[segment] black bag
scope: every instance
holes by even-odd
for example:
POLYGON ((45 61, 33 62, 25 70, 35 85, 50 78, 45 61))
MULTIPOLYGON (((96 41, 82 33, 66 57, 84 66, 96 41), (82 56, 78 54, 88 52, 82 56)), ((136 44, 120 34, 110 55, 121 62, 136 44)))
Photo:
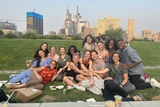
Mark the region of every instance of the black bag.
MULTIPOLYGON (((8 99, 8 98, 5 93, 1 88, 0 90, 0 102, 5 101, 7 101, 8 99)), ((12 103, 16 103, 16 101, 15 100, 9 99, 10 100, 7 102, 12 103)))

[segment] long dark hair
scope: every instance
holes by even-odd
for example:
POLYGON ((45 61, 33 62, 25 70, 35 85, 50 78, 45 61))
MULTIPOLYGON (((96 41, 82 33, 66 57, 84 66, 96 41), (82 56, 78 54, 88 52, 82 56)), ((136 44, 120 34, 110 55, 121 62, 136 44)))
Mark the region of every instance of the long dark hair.
POLYGON ((112 41, 114 42, 113 47, 115 51, 118 49, 117 44, 117 40, 115 39, 109 39, 105 44, 105 48, 108 50, 110 50, 109 46, 108 46, 111 40, 112 41))
POLYGON ((96 41, 91 35, 87 35, 84 39, 82 43, 82 47, 83 49, 84 45, 87 41, 87 37, 90 37, 92 40, 92 44, 93 42, 95 46, 96 41))
POLYGON ((38 51, 43 51, 45 55, 45 53, 44 50, 40 49, 38 50, 37 51, 37 56, 34 60, 34 61, 37 60, 36 67, 40 67, 41 57, 38 53, 40 52, 38 51))
POLYGON ((44 42, 43 42, 37 50, 34 55, 34 57, 35 59, 38 55, 38 50, 43 48, 40 47, 44 44, 46 44, 47 45, 47 49, 44 51, 45 55, 46 58, 49 52, 48 48, 48 43, 44 42))
POLYGON ((74 53, 75 53, 79 52, 79 56, 80 58, 80 51, 76 49, 78 48, 74 45, 71 45, 68 50, 67 55, 69 55, 72 60, 73 55, 70 51, 71 48, 75 49, 74 50, 73 54, 74 53))
POLYGON ((119 53, 120 52, 115 52, 112 54, 112 58, 111 63, 114 64, 113 57, 114 54, 118 54, 119 58, 119 63, 121 61, 121 57, 119 53))

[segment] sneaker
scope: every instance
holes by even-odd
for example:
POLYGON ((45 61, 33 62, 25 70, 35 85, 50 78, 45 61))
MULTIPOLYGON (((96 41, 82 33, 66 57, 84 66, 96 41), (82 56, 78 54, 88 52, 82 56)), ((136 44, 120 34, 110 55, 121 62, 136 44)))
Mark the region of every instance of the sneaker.
POLYGON ((150 82, 152 85, 152 87, 155 87, 160 88, 160 83, 158 81, 153 78, 150 80, 150 82))
POLYGON ((75 87, 73 87, 69 85, 67 85, 67 90, 70 90, 74 88, 75 87))
POLYGON ((58 89, 63 89, 64 87, 64 85, 60 85, 55 87, 58 89))
POLYGON ((87 91, 86 90, 85 88, 81 86, 77 86, 76 89, 83 91, 87 91))
POLYGON ((141 97, 142 101, 147 101, 140 93, 136 94, 140 97, 141 97))

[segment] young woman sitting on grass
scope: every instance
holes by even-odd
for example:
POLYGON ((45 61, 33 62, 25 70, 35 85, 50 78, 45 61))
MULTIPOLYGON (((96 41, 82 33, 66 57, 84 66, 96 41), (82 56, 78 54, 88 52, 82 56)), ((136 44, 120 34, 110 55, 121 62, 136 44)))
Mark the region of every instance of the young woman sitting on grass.
POLYGON ((13 77, 10 79, 10 83, 14 83, 18 82, 25 83, 29 81, 30 77, 30 76, 33 72, 31 71, 36 70, 42 70, 46 67, 44 66, 49 66, 50 64, 51 59, 46 57, 45 58, 45 54, 43 50, 41 49, 40 49, 36 52, 38 52, 38 55, 33 62, 30 68, 29 68, 18 75, 13 77))
POLYGON ((100 41, 96 44, 98 45, 98 49, 97 50, 99 59, 107 63, 108 61, 108 56, 109 56, 108 52, 104 47, 104 43, 101 41, 100 41))
POLYGON ((56 80, 61 81, 62 81, 63 77, 65 74, 65 72, 64 72, 66 69, 68 65, 71 60, 69 55, 66 55, 66 48, 62 46, 62 47, 59 48, 60 54, 58 62, 58 69, 60 72, 56 79, 56 80))
POLYGON ((49 52, 48 49, 48 43, 44 42, 40 45, 40 46, 35 53, 33 57, 33 60, 26 60, 26 62, 30 62, 30 63, 34 61, 38 56, 38 52, 40 49, 44 51, 45 55, 46 58, 49 52))
POLYGON ((118 52, 114 52, 112 56, 112 63, 110 64, 110 68, 114 75, 113 78, 114 82, 120 86, 122 88, 128 93, 129 93, 135 90, 135 86, 131 83, 130 83, 128 75, 128 70, 122 67, 123 63, 120 62, 121 59, 119 53, 118 52))
POLYGON ((81 87, 80 87, 76 84, 74 84, 74 82, 73 78, 78 74, 82 74, 87 76, 88 74, 88 70, 84 65, 79 62, 79 54, 75 53, 73 55, 72 61, 74 61, 69 63, 65 72, 66 72, 66 76, 63 77, 63 82, 68 85, 69 85, 68 88, 66 89, 69 89, 73 87, 77 89, 85 91, 85 88, 81 87), (69 88, 70 85, 72 87, 69 88))
POLYGON ((17 91, 22 88, 27 88, 32 87, 36 89, 40 89, 39 90, 43 89, 44 85, 45 84, 51 81, 53 82, 57 76, 59 72, 57 72, 56 65, 57 67, 57 62, 54 60, 52 60, 49 67, 47 65, 43 70, 37 69, 33 69, 33 72, 35 72, 31 74, 29 82, 24 83, 19 85, 15 84, 12 84, 7 87, 11 89, 10 91, 17 91))
POLYGON ((92 61, 90 57, 90 51, 88 50, 86 50, 84 54, 84 57, 79 59, 79 62, 84 65, 87 69, 92 70, 92 61))
POLYGON ((91 35, 87 35, 84 39, 82 44, 82 48, 84 48, 84 51, 88 50, 93 51, 91 50, 96 50, 97 48, 97 44, 95 40, 91 35))
POLYGON ((48 53, 48 57, 52 59, 50 60, 55 60, 57 62, 59 58, 59 55, 56 54, 56 47, 55 46, 51 46, 50 49, 50 53, 48 53))
POLYGON ((72 61, 73 54, 75 53, 79 54, 79 57, 81 57, 81 53, 78 49, 77 51, 77 47, 75 45, 71 45, 68 50, 67 55, 69 55, 72 61))

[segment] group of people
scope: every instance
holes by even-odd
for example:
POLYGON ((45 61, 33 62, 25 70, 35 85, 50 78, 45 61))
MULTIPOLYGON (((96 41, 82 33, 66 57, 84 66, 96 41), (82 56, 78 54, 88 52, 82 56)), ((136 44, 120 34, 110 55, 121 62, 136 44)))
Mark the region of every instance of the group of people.
POLYGON ((137 52, 132 48, 126 45, 125 40, 120 40, 110 39, 104 43, 101 41, 96 41, 91 35, 87 35, 84 39, 82 45, 83 50, 84 48, 84 55, 82 58, 82 52, 78 50, 75 45, 71 45, 68 50, 63 46, 59 48, 59 56, 56 52, 56 47, 52 45, 48 51, 48 44, 44 42, 40 46, 40 48, 36 51, 33 59, 27 61, 31 62, 31 67, 24 71, 20 74, 15 76, 10 79, 10 83, 22 82, 21 85, 11 84, 6 87, 11 88, 11 91, 18 91, 20 88, 31 87, 42 90, 45 84, 51 81, 52 82, 56 80, 61 81, 67 85, 67 89, 71 89, 75 88, 80 90, 85 91, 86 89, 95 94, 103 96, 105 100, 114 100, 114 95, 117 94, 121 95, 123 97, 123 101, 140 101, 145 99, 139 94, 132 97, 128 94, 137 89, 143 89, 152 87, 156 87, 160 88, 160 83, 153 78, 146 82, 143 77, 144 72, 143 67, 142 61, 137 52))

